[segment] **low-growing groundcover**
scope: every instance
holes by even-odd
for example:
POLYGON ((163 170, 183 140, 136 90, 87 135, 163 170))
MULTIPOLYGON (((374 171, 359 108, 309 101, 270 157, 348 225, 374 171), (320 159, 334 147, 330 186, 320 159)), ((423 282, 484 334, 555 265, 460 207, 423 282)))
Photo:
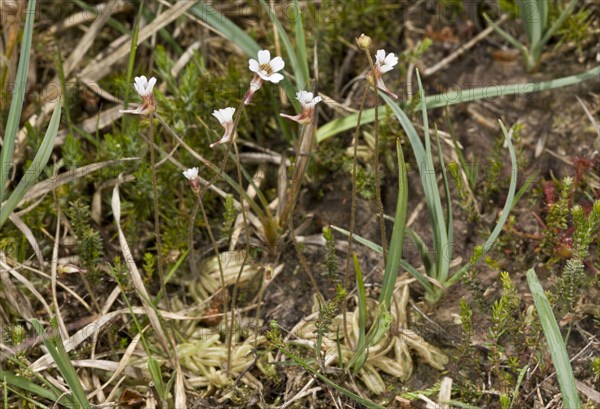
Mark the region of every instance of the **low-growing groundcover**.
POLYGON ((600 7, 593 1, 510 0, 393 2, 379 1, 250 1, 228 2, 181 1, 35 2, 3 2, 0 75, 2 131, 0 182, 0 387, 3 407, 246 408, 411 408, 592 408, 600 405, 599 307, 600 231, 600 69, 598 41, 600 7))

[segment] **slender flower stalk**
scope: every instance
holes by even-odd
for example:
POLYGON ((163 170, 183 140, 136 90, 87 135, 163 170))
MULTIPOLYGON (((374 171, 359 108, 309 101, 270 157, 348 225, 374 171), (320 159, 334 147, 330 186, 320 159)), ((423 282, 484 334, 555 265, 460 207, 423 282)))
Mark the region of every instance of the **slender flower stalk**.
POLYGON ((285 77, 277 72, 281 70, 285 67, 285 63, 282 58, 278 56, 272 59, 269 50, 260 50, 258 53, 258 61, 254 59, 249 59, 249 70, 254 73, 254 76, 250 83, 250 86, 244 99, 244 104, 248 105, 253 97, 254 93, 260 89, 265 81, 277 84, 285 77))
POLYGON ((300 114, 293 116, 286 114, 279 114, 283 117, 297 122, 301 124, 307 124, 311 122, 313 117, 315 107, 317 103, 321 102, 322 98, 319 96, 314 97, 312 92, 303 91, 299 91, 296 95, 296 99, 300 102, 302 108, 302 112, 300 114))
POLYGON ((133 85, 135 89, 138 94, 142 99, 142 104, 137 109, 133 110, 125 109, 127 110, 119 110, 120 113, 126 113, 140 115, 149 115, 155 112, 156 108, 156 102, 153 93, 153 88, 157 81, 155 77, 150 78, 149 80, 143 75, 139 77, 135 77, 135 81, 133 85))
MULTIPOLYGON (((200 208, 210 241, 217 259, 220 274, 221 286, 221 290, 226 296, 225 287, 224 270, 218 245, 216 241, 202 201, 202 198, 200 194, 201 188, 200 190, 201 181, 198 168, 194 167, 195 168, 190 168, 183 172, 183 175, 188 179, 191 189, 196 197, 197 201, 193 210, 190 216, 190 221, 189 225, 192 233, 198 208, 200 208)), ((223 316, 227 315, 227 301, 224 297, 223 302, 223 316)), ((188 234, 190 241, 188 244, 191 251, 193 248, 193 242, 191 239, 191 234, 188 234)), ((195 257, 193 253, 191 257, 195 257)))
POLYGON ((368 78, 370 83, 375 84, 378 88, 398 100, 398 96, 389 89, 385 84, 382 78, 383 74, 392 70, 394 66, 398 64, 398 59, 393 52, 386 55, 385 50, 381 49, 376 52, 376 58, 373 69, 371 73, 368 78))
POLYGON ((213 148, 223 143, 231 142, 234 132, 234 123, 233 116, 236 110, 235 108, 231 107, 227 107, 227 108, 216 110, 211 114, 217 118, 217 119, 224 128, 225 132, 220 140, 211 144, 210 147, 213 148))
POLYGON ((170 303, 169 299, 166 295, 166 286, 164 274, 164 267, 162 253, 162 243, 160 233, 160 221, 158 195, 154 139, 155 137, 153 116, 156 110, 156 101, 153 93, 153 89, 157 81, 156 77, 151 77, 149 80, 143 75, 139 77, 135 77, 133 86, 136 91, 142 100, 142 104, 136 110, 121 110, 118 112, 139 115, 147 115, 150 119, 150 133, 149 137, 150 151, 150 165, 152 182, 153 200, 154 222, 157 253, 157 267, 160 283, 160 291, 158 295, 158 300, 165 296, 165 303, 168 309, 170 309, 170 303))

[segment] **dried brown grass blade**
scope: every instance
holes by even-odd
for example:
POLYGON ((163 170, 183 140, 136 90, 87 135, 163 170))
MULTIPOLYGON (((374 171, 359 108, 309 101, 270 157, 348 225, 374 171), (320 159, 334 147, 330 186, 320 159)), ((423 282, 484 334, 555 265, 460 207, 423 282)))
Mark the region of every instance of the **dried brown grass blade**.
POLYGON ((80 178, 109 166, 117 164, 121 162, 137 160, 139 158, 123 158, 123 159, 101 162, 88 165, 66 172, 60 174, 54 178, 47 179, 34 185, 24 196, 18 206, 19 207, 26 203, 51 191, 63 185, 76 179, 80 178))
MULTIPOLYGON (((121 37, 113 42, 107 49, 106 52, 100 54, 81 71, 79 77, 84 78, 89 78, 93 80, 97 80, 110 73, 115 63, 129 54, 131 50, 131 43, 127 41, 127 37, 123 38, 121 37), (116 43, 120 45, 115 49, 116 43)), ((183 14, 190 8, 196 4, 196 2, 190 1, 181 1, 176 3, 169 9, 155 18, 152 22, 139 31, 137 44, 140 44, 151 36, 156 32, 172 22, 183 14)))
POLYGON ((150 303, 150 296, 143 282, 141 275, 138 270, 120 224, 121 208, 119 190, 119 184, 114 187, 112 199, 112 208, 115 221, 118 230, 119 240, 124 259, 128 268, 132 282, 140 297, 143 307, 165 353, 169 355, 169 344, 166 336, 156 312, 150 303))
POLYGON ((57 216, 55 238, 52 255, 51 268, 51 284, 52 300, 55 310, 59 330, 60 330, 62 339, 66 339, 68 336, 68 332, 63 319, 58 301, 56 289, 57 283, 57 275, 58 255, 60 239, 61 211, 59 206, 57 216))
MULTIPOLYGON (((49 318, 53 315, 51 310, 44 298, 35 287, 32 282, 21 274, 15 269, 11 267, 4 261, 0 259, 0 267, 7 271, 30 291, 40 302, 43 306, 47 313, 49 318)), ((32 310, 29 318, 34 317, 32 310)), ((19 307, 15 306, 19 309, 19 307)))
POLYGON ((23 221, 16 213, 12 213, 9 217, 9 219, 23 234, 27 240, 30 244, 38 260, 39 266, 44 266, 45 262, 41 249, 32 231, 23 221))

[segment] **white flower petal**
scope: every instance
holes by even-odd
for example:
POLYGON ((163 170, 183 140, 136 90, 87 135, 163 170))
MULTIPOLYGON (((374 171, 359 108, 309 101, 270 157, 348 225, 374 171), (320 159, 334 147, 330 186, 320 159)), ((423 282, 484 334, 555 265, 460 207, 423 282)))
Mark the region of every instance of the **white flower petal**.
POLYGON ((277 72, 281 70, 285 67, 285 63, 283 59, 282 58, 278 56, 269 62, 269 64, 273 72, 277 72))
POLYGON ((232 107, 228 107, 222 110, 224 118, 228 122, 233 122, 233 116, 235 112, 236 109, 232 107))
POLYGON ((152 77, 149 81, 147 87, 146 86, 146 91, 149 95, 150 94, 153 92, 153 89, 157 81, 158 80, 154 77, 152 77))
POLYGON ((235 111, 235 108, 231 107, 226 107, 228 108, 216 110, 211 114, 217 118, 221 125, 225 126, 229 124, 233 123, 233 115, 235 111))
POLYGON ((384 60, 384 64, 392 67, 396 65, 398 63, 398 59, 395 55, 394 53, 391 53, 387 55, 384 60))
POLYGON ((273 73, 267 78, 265 79, 273 83, 277 83, 284 79, 283 75, 277 73, 273 73))
POLYGON ((316 97, 312 100, 313 107, 314 106, 318 103, 322 101, 322 97, 318 96, 316 97))
POLYGON ((218 121, 222 124, 224 123, 223 114, 222 116, 221 110, 217 110, 213 111, 212 115, 216 117, 218 121))
POLYGON ((271 59, 269 50, 260 50, 258 53, 258 61, 260 65, 267 64, 269 63, 271 59))
POLYGON ((379 68, 379 70, 382 74, 391 71, 393 68, 393 66, 389 65, 381 65, 379 68))
POLYGON ((257 61, 253 59, 249 59, 249 69, 251 72, 258 73, 259 71, 260 70, 258 61, 257 61))
POLYGON ((376 63, 379 65, 381 65, 385 59, 385 54, 386 56, 385 50, 381 49, 376 52, 376 63))
POLYGON ((193 167, 195 168, 190 168, 183 172, 183 175, 189 180, 194 179, 192 178, 197 178, 198 176, 199 171, 197 167, 193 167))
POLYGON ((309 104, 312 101, 313 97, 313 93, 311 92, 305 91, 301 91, 297 94, 297 98, 301 103, 303 105, 309 104))
POLYGON ((148 81, 146 77, 147 76, 141 75, 143 76, 138 77, 139 84, 141 88, 146 89, 147 87, 148 81))
POLYGON ((259 70, 256 74, 265 81, 270 81, 270 77, 268 73, 264 70, 259 70))

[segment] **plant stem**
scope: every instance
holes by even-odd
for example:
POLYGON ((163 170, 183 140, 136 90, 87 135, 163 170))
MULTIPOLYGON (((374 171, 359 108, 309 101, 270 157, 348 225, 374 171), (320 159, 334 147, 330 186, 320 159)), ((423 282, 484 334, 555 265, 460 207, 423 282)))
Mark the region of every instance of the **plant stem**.
MULTIPOLYGON (((376 179, 375 183, 376 193, 376 201, 378 209, 380 226, 381 242, 383 253, 384 266, 387 261, 387 237, 385 227, 384 210, 381 195, 381 185, 379 163, 379 142, 378 105, 378 91, 374 81, 373 86, 372 84, 374 95, 376 100, 375 105, 375 120, 374 125, 375 137, 375 141, 373 165, 376 179)), ((372 74, 376 71, 369 50, 364 50, 370 65, 372 74)), ((374 78, 374 73, 371 77, 374 78)))
POLYGON ((226 291, 223 267, 219 249, 217 243, 213 234, 211 226, 207 216, 205 208, 199 194, 197 196, 198 200, 195 207, 196 210, 200 208, 203 218, 204 223, 205 223, 210 241, 212 245, 217 258, 221 282, 221 290, 223 294, 222 301, 223 299, 223 317, 226 317, 227 313, 227 302, 226 291))
MULTIPOLYGON (((348 247, 345 272, 343 283, 344 289, 348 290, 349 282, 350 261, 352 257, 353 235, 355 227, 356 211, 356 204, 357 184, 356 180, 357 170, 357 160, 358 140, 361 122, 362 114, 366 100, 366 98, 369 87, 367 86, 364 90, 358 114, 357 123, 354 134, 353 149, 352 187, 351 208, 351 217, 348 242, 348 247)), ((342 311, 344 331, 346 339, 350 342, 347 326, 347 296, 342 305, 342 311)))
POLYGON ((154 224, 157 254, 157 263, 160 285, 160 291, 157 297, 158 301, 165 295, 165 304, 167 309, 170 310, 170 304, 168 296, 167 298, 166 286, 164 274, 164 268, 162 252, 162 245, 160 233, 160 222, 158 198, 157 179, 155 164, 155 153, 154 130, 154 125, 153 116, 149 116, 150 122, 150 145, 151 167, 151 172, 153 196, 154 224))
POLYGON ((233 332, 235 325, 235 308, 240 279, 245 265, 250 253, 250 238, 244 201, 244 192, 241 171, 241 165, 239 157, 239 150, 235 138, 232 142, 234 149, 237 174, 238 182, 240 189, 239 193, 240 197, 240 204, 245 237, 245 248, 244 257, 233 288, 231 304, 230 328, 227 335, 227 365, 226 372, 228 376, 230 375, 231 365, 232 344, 233 332))

